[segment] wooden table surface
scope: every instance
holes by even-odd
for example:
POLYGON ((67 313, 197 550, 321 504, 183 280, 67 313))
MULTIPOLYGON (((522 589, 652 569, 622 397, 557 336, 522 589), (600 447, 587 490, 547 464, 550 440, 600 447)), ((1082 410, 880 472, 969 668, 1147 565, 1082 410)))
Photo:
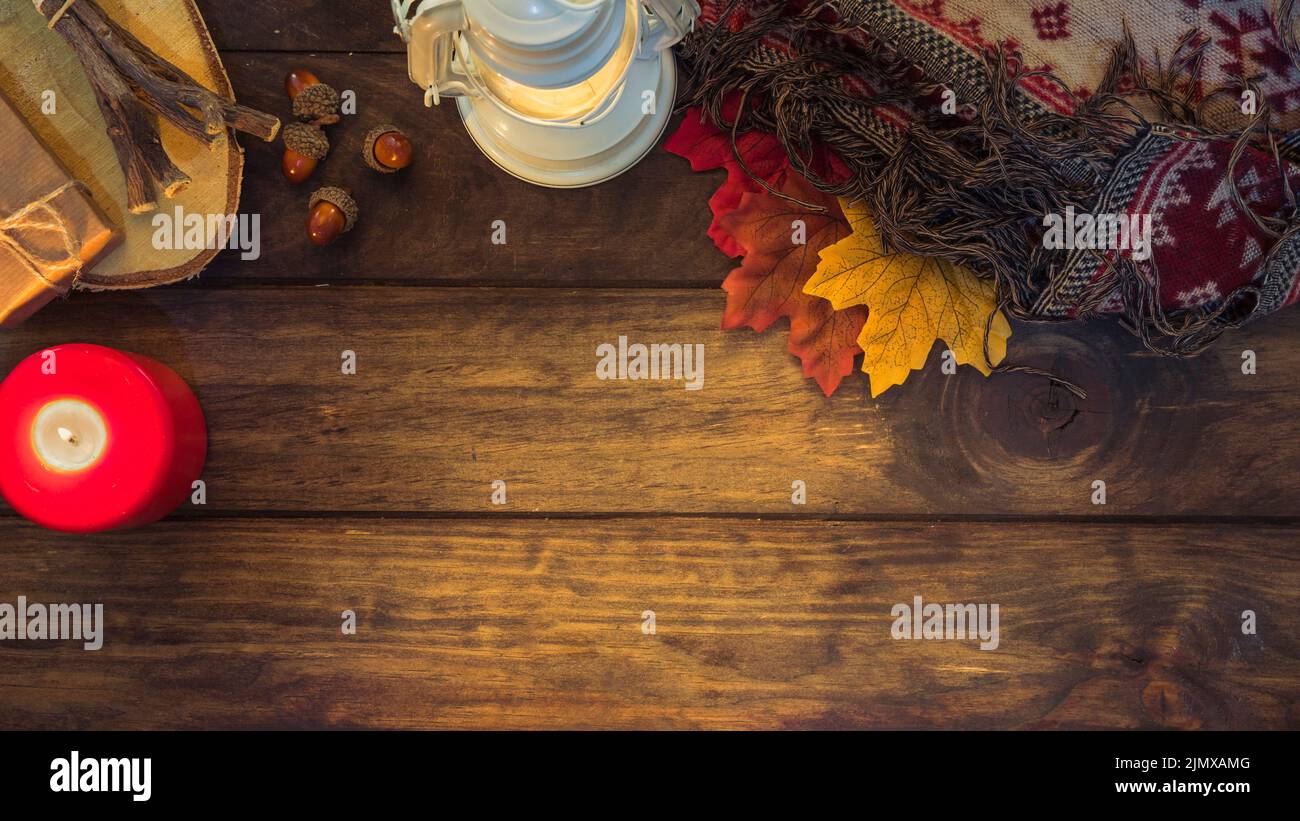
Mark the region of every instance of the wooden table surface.
POLYGON ((262 214, 262 258, 245 263, 226 253, 196 282, 146 292, 75 295, 0 338, 0 373, 43 346, 72 341, 98 342, 160 358, 194 386, 211 426, 207 503, 135 532, 73 538, 0 513, 0 601, 104 602, 107 642, 97 653, 68 642, 0 642, 1 728, 863 728, 1276 728, 1300 726, 1300 516, 1300 311, 1291 310, 1225 336, 1207 355, 1181 362, 1150 355, 1114 324, 1016 326, 1009 358, 1058 371, 1088 388, 1083 402, 1036 376, 942 375, 937 345, 927 369, 873 401, 860 374, 826 400, 785 351, 784 332, 721 332, 722 279, 732 265, 707 239, 708 199, 720 180, 659 149, 617 181, 577 192, 536 189, 502 174, 472 146, 452 107, 423 110, 383 3, 200 1, 241 101, 284 115, 283 74, 298 65, 357 95, 359 113, 331 131, 335 152, 314 181, 353 187, 363 211, 359 228, 331 249, 312 248, 304 238, 305 194, 280 179, 278 147, 244 141, 248 158, 242 211, 262 214), (618 338, 706 345, 706 386, 598 381, 595 345, 618 338), (974 641, 894 641, 890 607, 919 595, 927 601, 999 603, 1001 646, 983 652, 974 641), (419 155, 407 173, 381 178, 352 160, 370 124, 392 120, 413 134, 419 155), (357 375, 340 373, 341 351, 357 352, 357 375), (491 244, 491 222, 505 220, 508 244, 491 244), (793 481, 807 482, 807 505, 790 504, 793 481), (1092 481, 1107 482, 1107 505, 1092 505, 1092 481), (342 610, 358 614, 357 635, 341 632, 342 610), (493 481, 506 481, 508 504, 491 504, 493 481), (1241 373, 1244 349, 1256 351, 1258 374, 1241 373), (656 633, 642 632, 644 610, 655 611, 656 633), (1246 610, 1256 613, 1257 633, 1242 632, 1246 610))

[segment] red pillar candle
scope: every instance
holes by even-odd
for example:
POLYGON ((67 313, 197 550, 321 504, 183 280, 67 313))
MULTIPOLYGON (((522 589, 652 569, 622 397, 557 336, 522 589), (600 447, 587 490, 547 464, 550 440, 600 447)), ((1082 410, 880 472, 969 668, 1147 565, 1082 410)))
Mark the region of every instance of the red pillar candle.
POLYGON ((67 532, 90 532, 139 526, 162 518, 184 502, 201 474, 206 455, 207 435, 203 414, 192 391, 174 371, 149 358, 90 344, 68 344, 50 348, 27 357, 0 385, 0 493, 18 513, 46 527, 67 532))

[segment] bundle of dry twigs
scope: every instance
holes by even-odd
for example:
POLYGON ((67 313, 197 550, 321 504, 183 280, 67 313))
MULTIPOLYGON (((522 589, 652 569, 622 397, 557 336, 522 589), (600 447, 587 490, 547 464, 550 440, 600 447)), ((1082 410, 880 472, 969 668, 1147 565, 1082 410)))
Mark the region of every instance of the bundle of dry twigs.
POLYGON ((129 210, 139 214, 157 208, 157 189, 170 198, 189 184, 190 178, 174 164, 162 145, 157 125, 150 112, 162 117, 186 134, 210 145, 225 137, 228 128, 254 135, 268 142, 275 138, 280 128, 279 118, 235 103, 207 89, 182 70, 153 52, 122 26, 112 20, 94 0, 33 0, 35 7, 75 51, 86 72, 107 125, 107 131, 125 175, 129 210))

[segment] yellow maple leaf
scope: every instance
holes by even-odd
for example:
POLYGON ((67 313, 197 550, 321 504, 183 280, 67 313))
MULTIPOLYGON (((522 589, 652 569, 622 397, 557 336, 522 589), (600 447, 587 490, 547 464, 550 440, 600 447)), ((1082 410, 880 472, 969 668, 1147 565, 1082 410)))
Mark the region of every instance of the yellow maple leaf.
POLYGON ((997 310, 995 285, 967 269, 938 258, 887 252, 865 205, 839 200, 853 233, 822 250, 818 267, 805 284, 804 292, 829 300, 837 311, 856 304, 868 306, 868 317, 857 340, 865 353, 862 370, 869 375, 872 398, 905 380, 911 371, 922 368, 936 338, 945 341, 958 364, 970 364, 986 376, 1004 358, 1011 329, 1001 311, 994 316, 988 340, 990 363, 984 355, 984 338, 989 316, 997 310))

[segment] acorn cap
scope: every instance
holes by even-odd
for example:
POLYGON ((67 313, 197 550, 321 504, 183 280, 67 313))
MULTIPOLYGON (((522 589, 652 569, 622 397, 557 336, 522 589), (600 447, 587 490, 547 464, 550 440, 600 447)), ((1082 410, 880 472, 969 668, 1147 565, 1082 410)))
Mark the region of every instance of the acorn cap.
POLYGON ((318 125, 326 125, 340 122, 340 95, 335 89, 323 82, 303 88, 293 99, 293 114, 300 120, 318 125))
POLYGON ((384 173, 396 173, 399 169, 389 167, 379 162, 375 155, 374 147, 378 139, 386 133, 395 132, 405 135, 395 124, 383 124, 372 129, 365 137, 363 148, 363 158, 367 165, 377 171, 384 173))
POLYGON ((345 215, 345 224, 342 230, 346 232, 351 230, 359 217, 359 209, 355 201, 347 190, 333 186, 325 186, 314 192, 309 199, 309 211, 314 209, 319 202, 329 202, 338 208, 345 215))
POLYGON ((325 158, 328 153, 330 145, 327 137, 321 128, 313 124, 298 122, 293 122, 285 126, 282 132, 282 138, 286 148, 300 155, 311 159, 320 160, 325 158))

